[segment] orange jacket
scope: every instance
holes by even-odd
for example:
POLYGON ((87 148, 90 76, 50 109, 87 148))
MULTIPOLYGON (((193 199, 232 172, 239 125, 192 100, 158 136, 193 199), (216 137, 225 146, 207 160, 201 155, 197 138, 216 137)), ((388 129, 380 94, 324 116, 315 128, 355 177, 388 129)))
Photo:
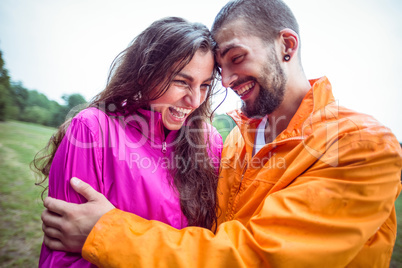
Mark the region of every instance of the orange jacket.
POLYGON ((392 133, 371 117, 337 106, 334 100, 329 82, 326 78, 310 82, 312 87, 286 129, 271 143, 264 146, 255 156, 251 157, 256 127, 260 121, 247 119, 238 111, 231 115, 238 125, 227 138, 222 155, 221 170, 222 177, 218 190, 221 213, 216 233, 201 228, 193 227, 177 230, 163 223, 145 220, 137 216, 115 209, 104 215, 94 227, 83 248, 83 257, 101 267, 281 267, 388 267, 396 237, 396 221, 394 203, 401 190, 400 174, 402 165, 402 155, 400 146, 392 133))

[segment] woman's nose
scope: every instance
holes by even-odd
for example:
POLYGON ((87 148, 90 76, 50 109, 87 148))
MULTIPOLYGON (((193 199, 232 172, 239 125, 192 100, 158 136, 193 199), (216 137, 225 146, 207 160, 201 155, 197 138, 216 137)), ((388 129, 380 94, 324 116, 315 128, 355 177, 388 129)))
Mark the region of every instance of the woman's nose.
POLYGON ((186 104, 190 106, 191 108, 195 109, 199 107, 204 100, 200 99, 202 98, 201 93, 199 88, 196 89, 189 93, 185 96, 186 104))

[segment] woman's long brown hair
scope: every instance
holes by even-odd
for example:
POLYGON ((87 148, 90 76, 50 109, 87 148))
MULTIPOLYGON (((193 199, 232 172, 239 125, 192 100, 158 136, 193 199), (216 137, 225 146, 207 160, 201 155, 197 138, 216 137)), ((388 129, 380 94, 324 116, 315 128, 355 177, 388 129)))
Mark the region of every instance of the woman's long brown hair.
MULTIPOLYGON (((135 114, 139 108, 150 109, 149 102, 158 98, 166 92, 173 79, 191 60, 198 50, 215 52, 215 44, 208 29, 202 24, 188 22, 183 19, 175 17, 169 17, 157 21, 152 24, 132 41, 130 45, 116 57, 111 66, 106 88, 91 100, 89 107, 95 107, 104 111, 108 114, 113 114, 117 113, 125 115, 135 114), (160 90, 155 92, 156 87, 160 90)), ((210 161, 209 144, 210 137, 205 138, 205 131, 190 131, 205 129, 205 121, 212 119, 211 104, 212 89, 207 92, 206 101, 188 117, 187 122, 180 130, 180 139, 175 147, 175 157, 184 160, 191 159, 190 169, 184 169, 179 165, 171 167, 170 173, 173 178, 173 183, 179 193, 182 212, 186 217, 190 226, 198 226, 210 229, 217 223, 217 191, 218 174, 210 161), (196 161, 201 158, 206 160, 201 164, 196 161)), ((66 120, 52 137, 46 147, 36 155, 32 163, 34 168, 42 177, 38 184, 42 185, 46 182, 54 156, 66 132, 71 120, 66 120)), ((219 73, 215 64, 214 77, 219 73)))

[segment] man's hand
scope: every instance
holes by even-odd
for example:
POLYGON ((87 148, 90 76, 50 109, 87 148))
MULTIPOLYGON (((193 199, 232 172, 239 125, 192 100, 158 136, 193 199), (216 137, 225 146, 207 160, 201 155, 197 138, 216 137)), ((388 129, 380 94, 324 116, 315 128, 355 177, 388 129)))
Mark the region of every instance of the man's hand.
POLYGON ((72 178, 70 182, 73 189, 89 201, 83 204, 74 204, 48 197, 44 201, 44 205, 47 209, 42 214, 42 219, 43 223, 42 228, 44 232, 44 244, 53 250, 58 250, 72 252, 81 252, 86 239, 92 229, 100 218, 109 211, 115 208, 106 198, 105 196, 99 193, 86 183, 76 178, 72 178))

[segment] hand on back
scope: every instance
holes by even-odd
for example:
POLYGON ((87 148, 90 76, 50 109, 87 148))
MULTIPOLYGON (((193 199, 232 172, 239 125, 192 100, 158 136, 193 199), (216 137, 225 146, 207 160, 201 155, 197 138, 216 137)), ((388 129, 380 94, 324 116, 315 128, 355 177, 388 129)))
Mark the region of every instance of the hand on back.
POLYGON ((89 202, 82 204, 74 204, 48 197, 44 201, 44 205, 47 209, 42 214, 42 219, 43 223, 42 228, 44 232, 44 242, 46 246, 53 250, 57 250, 81 253, 84 244, 87 237, 98 220, 107 212, 115 208, 106 198, 105 196, 99 193, 86 183, 76 178, 72 178, 70 182, 73 189, 86 198, 89 202))

